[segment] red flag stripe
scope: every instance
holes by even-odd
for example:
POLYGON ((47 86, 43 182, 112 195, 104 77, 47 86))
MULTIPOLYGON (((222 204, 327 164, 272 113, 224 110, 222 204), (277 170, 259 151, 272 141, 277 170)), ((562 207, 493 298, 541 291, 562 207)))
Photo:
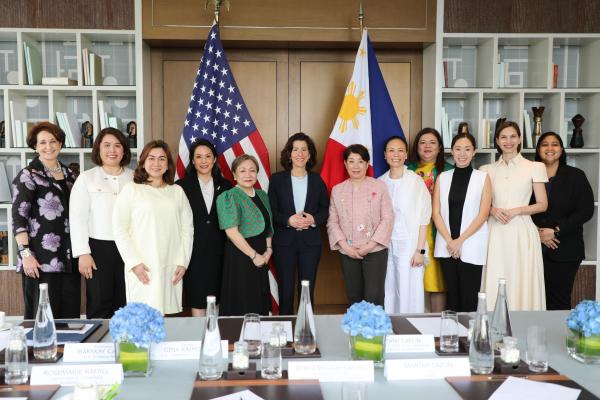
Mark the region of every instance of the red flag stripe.
POLYGON ((251 142, 256 152, 260 159, 260 161, 263 166, 267 176, 270 177, 271 172, 270 169, 270 165, 269 161, 268 150, 258 130, 250 134, 248 138, 251 142))

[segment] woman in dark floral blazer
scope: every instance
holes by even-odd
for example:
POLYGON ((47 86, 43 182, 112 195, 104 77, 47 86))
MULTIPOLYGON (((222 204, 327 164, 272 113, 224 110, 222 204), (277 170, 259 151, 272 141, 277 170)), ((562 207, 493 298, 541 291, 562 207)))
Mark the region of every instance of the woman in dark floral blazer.
POLYGON ((36 151, 36 156, 29 165, 20 171, 13 181, 13 205, 12 210, 13 230, 19 251, 17 262, 17 272, 23 272, 22 283, 25 307, 25 319, 33 319, 38 305, 39 283, 48 283, 50 304, 55 318, 80 318, 80 277, 75 261, 71 257, 71 247, 69 233, 68 208, 70 191, 74 181, 73 172, 57 160, 66 135, 58 126, 48 122, 41 122, 33 127, 27 135, 27 145, 36 151))

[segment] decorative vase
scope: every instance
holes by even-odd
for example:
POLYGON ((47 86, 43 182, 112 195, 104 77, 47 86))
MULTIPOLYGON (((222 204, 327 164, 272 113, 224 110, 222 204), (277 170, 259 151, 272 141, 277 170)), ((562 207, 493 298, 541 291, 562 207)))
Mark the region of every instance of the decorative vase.
POLYGON ((375 362, 375 366, 379 367, 383 367, 385 348, 385 335, 372 337, 370 339, 360 335, 349 336, 349 341, 352 360, 371 360, 375 362))
POLYGON ((600 364, 600 334, 592 335, 587 337, 580 332, 576 331, 571 331, 566 340, 568 354, 576 360, 585 364, 600 364))
POLYGON ((115 343, 116 351, 116 362, 122 364, 123 370, 125 376, 148 376, 151 374, 150 347, 146 348, 140 347, 130 342, 124 341, 115 343))
POLYGON ((574 125, 573 134, 570 143, 570 148, 581 148, 584 146, 584 142, 581 125, 585 122, 585 118, 580 114, 576 114, 571 120, 574 125))

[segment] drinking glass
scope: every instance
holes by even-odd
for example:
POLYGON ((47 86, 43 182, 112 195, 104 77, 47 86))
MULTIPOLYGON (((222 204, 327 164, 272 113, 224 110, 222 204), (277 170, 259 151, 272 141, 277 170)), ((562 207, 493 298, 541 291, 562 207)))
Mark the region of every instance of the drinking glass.
POLYGON ((11 328, 7 345, 5 352, 5 380, 6 384, 23 384, 27 382, 28 378, 28 352, 25 332, 22 326, 16 326, 11 328))
POLYGON ((262 338, 261 334, 260 319, 260 315, 253 313, 245 314, 242 329, 241 340, 247 342, 248 346, 248 354, 251 356, 259 356, 261 353, 262 338))
POLYGON ((281 348, 278 346, 274 346, 269 343, 264 343, 263 345, 261 357, 261 374, 262 378, 269 379, 282 379, 282 363, 281 348))
POLYGON ((544 327, 534 325, 529 327, 527 331, 527 345, 526 358, 530 371, 535 372, 547 372, 548 368, 548 356, 546 340, 546 331, 544 327))
POLYGON ((344 382, 342 385, 342 400, 365 400, 366 396, 365 383, 363 382, 344 382))
POLYGON ((458 319, 457 313, 454 311, 447 310, 442 312, 441 317, 440 340, 440 351, 445 352, 458 352, 459 346, 459 338, 458 334, 459 330, 458 319))

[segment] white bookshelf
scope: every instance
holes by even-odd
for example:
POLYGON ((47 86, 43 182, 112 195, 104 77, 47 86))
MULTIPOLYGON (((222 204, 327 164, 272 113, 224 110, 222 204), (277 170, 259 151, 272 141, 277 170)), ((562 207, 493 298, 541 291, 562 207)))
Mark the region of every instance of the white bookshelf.
MULTIPOLYGON (((570 164, 584 170, 592 186, 596 208, 593 218, 584 227, 586 258, 582 264, 597 266, 600 255, 600 244, 598 236, 598 201, 600 182, 600 74, 596 71, 600 61, 600 34, 531 34, 445 33, 443 25, 444 1, 437 1, 436 42, 423 49, 423 126, 433 126, 441 132, 449 125, 450 130, 446 137, 455 136, 459 122, 466 121, 477 140, 479 150, 474 161, 475 167, 494 162, 498 157, 493 145, 493 139, 488 136, 486 120, 491 120, 490 128, 492 136, 496 118, 503 117, 517 122, 523 132, 526 110, 531 116, 531 107, 544 106, 543 131, 554 131, 562 136, 570 164), (583 126, 584 148, 571 150, 570 143, 573 127, 571 118, 579 112, 586 120, 583 126), (554 64, 557 64, 557 77, 554 83, 554 64)), ((523 148, 523 156, 533 159, 535 151, 530 145, 523 148)), ((596 298, 600 300, 600 274, 596 273, 596 298)), ((451 143, 443 143, 447 149, 451 143)))
MULTIPOLYGON (((19 147, 14 144, 10 105, 12 101, 14 119, 34 123, 45 120, 58 124, 56 112, 63 112, 73 117, 79 126, 86 121, 92 122, 94 139, 100 131, 100 118, 97 101, 104 101, 105 109, 122 121, 120 128, 125 134, 125 125, 131 120, 137 123, 137 148, 133 149, 131 168, 136 165, 138 154, 144 143, 144 126, 149 126, 149 115, 144 115, 145 91, 149 92, 148 82, 144 82, 144 76, 149 77, 149 47, 142 41, 141 0, 135 0, 135 29, 131 30, 0 28, 0 53, 4 58, 0 66, 0 121, 5 121, 5 143, 0 148, 0 187, 3 183, 3 173, 11 191, 10 184, 16 175, 34 156, 34 151, 24 145, 19 147), (24 45, 24 41, 34 47, 41 55, 43 76, 54 77, 66 77, 77 80, 77 85, 71 86, 53 85, 28 85, 24 45), (102 83, 94 86, 84 84, 84 66, 82 55, 82 48, 87 48, 102 58, 102 83)), ((0 270, 13 270, 16 260, 16 246, 11 229, 11 215, 12 203, 0 201, 0 231, 8 231, 8 262, 0 262, 0 270)), ((91 160, 91 148, 79 148, 80 132, 73 132, 76 139, 76 147, 63 147, 59 158, 64 164, 78 163, 82 172, 94 166, 91 160)))

